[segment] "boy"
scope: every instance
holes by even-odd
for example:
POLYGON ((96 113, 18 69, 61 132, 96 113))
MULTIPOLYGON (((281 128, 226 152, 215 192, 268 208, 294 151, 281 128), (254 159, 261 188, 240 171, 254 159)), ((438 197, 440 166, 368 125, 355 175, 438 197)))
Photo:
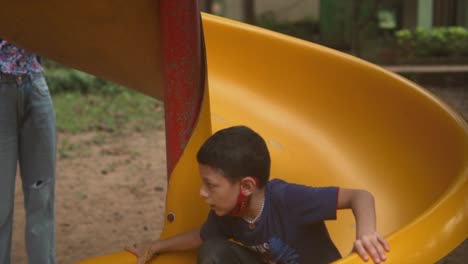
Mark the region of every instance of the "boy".
POLYGON ((208 218, 201 228, 164 240, 143 243, 126 249, 137 255, 139 264, 146 263, 154 254, 170 251, 194 249, 200 247, 198 260, 200 264, 217 263, 283 263, 292 264, 329 263, 341 257, 330 237, 323 220, 336 219, 336 209, 352 209, 356 219, 357 233, 354 249, 366 262, 370 256, 376 264, 386 260, 385 251, 389 251, 389 245, 376 230, 374 202, 372 195, 368 191, 329 187, 318 188, 286 183, 277 179, 269 181, 270 169, 270 156, 265 142, 262 137, 246 126, 237 126, 218 131, 207 140, 200 149, 197 156, 202 184, 199 194, 211 208, 208 218))

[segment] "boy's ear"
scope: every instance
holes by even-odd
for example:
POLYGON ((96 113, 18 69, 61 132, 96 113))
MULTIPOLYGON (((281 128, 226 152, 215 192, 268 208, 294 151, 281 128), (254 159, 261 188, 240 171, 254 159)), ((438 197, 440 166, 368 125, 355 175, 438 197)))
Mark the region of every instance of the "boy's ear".
POLYGON ((240 183, 240 188, 242 193, 247 196, 252 194, 257 187, 257 185, 255 179, 252 177, 248 176, 243 178, 240 183))

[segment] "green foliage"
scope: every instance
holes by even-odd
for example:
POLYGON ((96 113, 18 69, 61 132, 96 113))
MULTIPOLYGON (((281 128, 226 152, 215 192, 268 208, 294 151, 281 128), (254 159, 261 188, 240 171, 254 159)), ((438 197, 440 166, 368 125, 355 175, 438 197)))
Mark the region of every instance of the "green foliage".
POLYGON ((57 117, 57 125, 58 131, 65 132, 74 133, 90 131, 103 131, 112 133, 116 132, 137 131, 142 131, 151 128, 160 128, 163 115, 162 105, 159 101, 139 93, 130 91, 126 91, 115 94, 91 94, 85 95, 74 92, 53 94, 53 99, 57 117))
POLYGON ((404 29, 396 32, 396 36, 398 44, 404 54, 417 57, 424 57, 457 56, 468 56, 468 29, 461 27, 438 27, 430 29, 420 28, 412 30, 404 29))
POLYGON ((114 83, 101 79, 83 72, 62 66, 52 61, 46 60, 44 63, 44 68, 49 88, 52 94, 55 94, 65 92, 76 92, 86 94, 92 93, 107 94, 114 94, 123 92, 127 89, 114 83))

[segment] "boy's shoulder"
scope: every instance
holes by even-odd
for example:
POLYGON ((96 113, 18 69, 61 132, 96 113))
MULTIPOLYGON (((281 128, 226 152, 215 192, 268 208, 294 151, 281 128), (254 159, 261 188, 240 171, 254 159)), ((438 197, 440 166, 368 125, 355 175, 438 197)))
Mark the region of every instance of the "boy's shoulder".
POLYGON ((289 183, 282 179, 276 178, 269 180, 267 184, 267 186, 276 187, 285 186, 289 184, 289 183))
POLYGON ((289 183, 281 179, 273 179, 267 182, 266 188, 267 192, 274 193, 280 192, 282 191, 286 188, 289 183))
POLYGON ((289 188, 287 187, 301 186, 310 188, 312 186, 308 186, 295 183, 288 182, 282 179, 277 178, 269 180, 266 187, 270 191, 274 191, 276 192, 287 191, 285 190, 289 188))
POLYGON ((285 199, 284 198, 287 188, 290 183, 287 182, 281 179, 271 179, 267 184, 266 189, 266 193, 270 198, 274 202, 278 204, 283 204, 285 199))
POLYGON ((273 201, 287 206, 291 202, 295 203, 305 199, 314 199, 319 201, 322 200, 328 200, 332 197, 336 198, 338 193, 339 187, 335 186, 320 186, 322 187, 304 185, 295 183, 289 183, 284 180, 280 179, 272 179, 267 183, 266 190, 266 195, 270 197, 273 201))

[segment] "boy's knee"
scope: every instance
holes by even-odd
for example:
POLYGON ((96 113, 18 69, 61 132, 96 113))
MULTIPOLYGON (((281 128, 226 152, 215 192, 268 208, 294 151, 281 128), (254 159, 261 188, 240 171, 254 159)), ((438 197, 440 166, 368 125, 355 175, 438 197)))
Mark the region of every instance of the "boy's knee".
POLYGON ((197 264, 217 264, 226 263, 227 259, 232 258, 231 254, 232 254, 231 242, 224 239, 211 239, 213 240, 208 240, 204 242, 202 246, 199 250, 197 264))

